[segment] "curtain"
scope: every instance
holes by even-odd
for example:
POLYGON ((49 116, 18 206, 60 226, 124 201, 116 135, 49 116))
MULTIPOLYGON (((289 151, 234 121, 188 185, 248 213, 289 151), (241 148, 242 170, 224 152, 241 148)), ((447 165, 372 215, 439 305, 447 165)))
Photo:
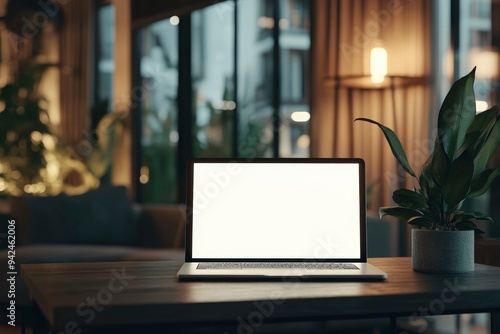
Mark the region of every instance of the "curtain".
POLYGON ((405 177, 404 171, 399 167, 380 129, 375 125, 362 122, 353 122, 355 118, 362 117, 371 118, 393 129, 401 140, 411 164, 418 174, 418 168, 424 163, 431 145, 429 130, 429 88, 426 79, 429 75, 430 41, 430 0, 413 1, 371 0, 317 0, 313 2, 314 12, 312 54, 311 153, 312 157, 360 157, 365 160, 368 191, 368 208, 375 211, 380 206, 392 204, 392 191, 403 186, 409 187, 413 185, 412 178, 405 177), (389 87, 383 88, 367 85, 344 85, 346 79, 354 76, 369 80, 369 58, 371 47, 383 46, 388 52, 388 76, 395 78, 389 87))
POLYGON ((90 29, 91 5, 92 1, 82 0, 73 0, 60 7, 62 10, 64 19, 61 31, 60 48, 60 62, 61 66, 60 87, 60 105, 61 111, 60 120, 62 134, 68 144, 77 152, 77 145, 83 138, 83 131, 88 129, 89 121, 89 106, 90 44, 90 29))

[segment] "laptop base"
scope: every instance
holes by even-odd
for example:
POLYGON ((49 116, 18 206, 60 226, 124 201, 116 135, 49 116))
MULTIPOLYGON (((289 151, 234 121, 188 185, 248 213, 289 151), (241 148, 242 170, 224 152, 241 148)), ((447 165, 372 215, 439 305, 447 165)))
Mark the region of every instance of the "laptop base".
POLYGON ((345 269, 325 270, 304 269, 300 268, 276 269, 270 268, 262 269, 258 268, 254 269, 198 269, 199 262, 190 262, 183 265, 176 276, 180 280, 276 280, 287 280, 296 279, 292 281, 309 281, 326 280, 330 281, 377 280, 386 280, 387 274, 376 267, 368 263, 354 263, 360 270, 345 269))

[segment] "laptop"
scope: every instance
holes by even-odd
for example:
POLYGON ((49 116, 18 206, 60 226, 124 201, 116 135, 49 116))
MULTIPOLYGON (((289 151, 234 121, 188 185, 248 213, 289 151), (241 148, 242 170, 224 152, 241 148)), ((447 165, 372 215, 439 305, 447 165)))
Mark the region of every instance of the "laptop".
POLYGON ((388 275, 367 262, 366 238, 365 168, 363 159, 334 158, 330 159, 236 159, 193 159, 188 162, 188 178, 186 224, 186 248, 185 263, 177 273, 177 278, 194 280, 273 279, 295 277, 303 279, 354 280, 384 280, 388 275))

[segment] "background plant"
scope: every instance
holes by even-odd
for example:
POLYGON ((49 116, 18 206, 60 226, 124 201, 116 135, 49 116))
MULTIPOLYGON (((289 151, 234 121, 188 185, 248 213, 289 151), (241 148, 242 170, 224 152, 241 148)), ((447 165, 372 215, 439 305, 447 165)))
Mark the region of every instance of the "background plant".
POLYGON ((48 101, 38 93, 38 86, 45 70, 57 65, 22 61, 11 82, 0 88, 0 196, 19 196, 26 194, 43 196, 54 195, 64 192, 68 194, 82 193, 99 185, 99 180, 109 168, 116 140, 115 130, 121 123, 122 114, 116 113, 106 113, 107 108, 106 101, 94 107, 92 112, 94 119, 89 138, 91 147, 85 153, 72 150, 54 128, 50 121, 48 111, 48 101), (67 181, 72 177, 77 180, 76 184, 67 181))
POLYGON ((417 175, 408 160, 402 144, 395 133, 389 128, 373 120, 366 118, 358 118, 354 121, 359 120, 375 124, 382 130, 394 156, 403 169, 418 182, 419 188, 409 189, 398 189, 393 192, 393 199, 397 206, 381 207, 379 211, 381 217, 388 215, 404 219, 410 224, 423 228, 437 230, 474 230, 480 232, 473 220, 492 220, 480 212, 466 212, 459 209, 464 199, 483 195, 489 188, 494 179, 500 175, 500 168, 488 168, 488 162, 500 145, 500 119, 499 110, 497 106, 476 115, 475 95, 473 88, 475 73, 475 67, 471 72, 454 83, 444 100, 438 115, 438 129, 433 151, 417 175))

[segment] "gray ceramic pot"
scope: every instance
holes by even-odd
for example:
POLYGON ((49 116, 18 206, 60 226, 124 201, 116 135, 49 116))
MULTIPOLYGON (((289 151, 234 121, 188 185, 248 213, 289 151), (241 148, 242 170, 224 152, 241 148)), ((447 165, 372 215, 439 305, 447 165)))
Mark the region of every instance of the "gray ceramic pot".
POLYGON ((474 231, 440 231, 416 229, 412 229, 412 266, 414 270, 423 272, 438 273, 459 273, 474 271, 474 231))

